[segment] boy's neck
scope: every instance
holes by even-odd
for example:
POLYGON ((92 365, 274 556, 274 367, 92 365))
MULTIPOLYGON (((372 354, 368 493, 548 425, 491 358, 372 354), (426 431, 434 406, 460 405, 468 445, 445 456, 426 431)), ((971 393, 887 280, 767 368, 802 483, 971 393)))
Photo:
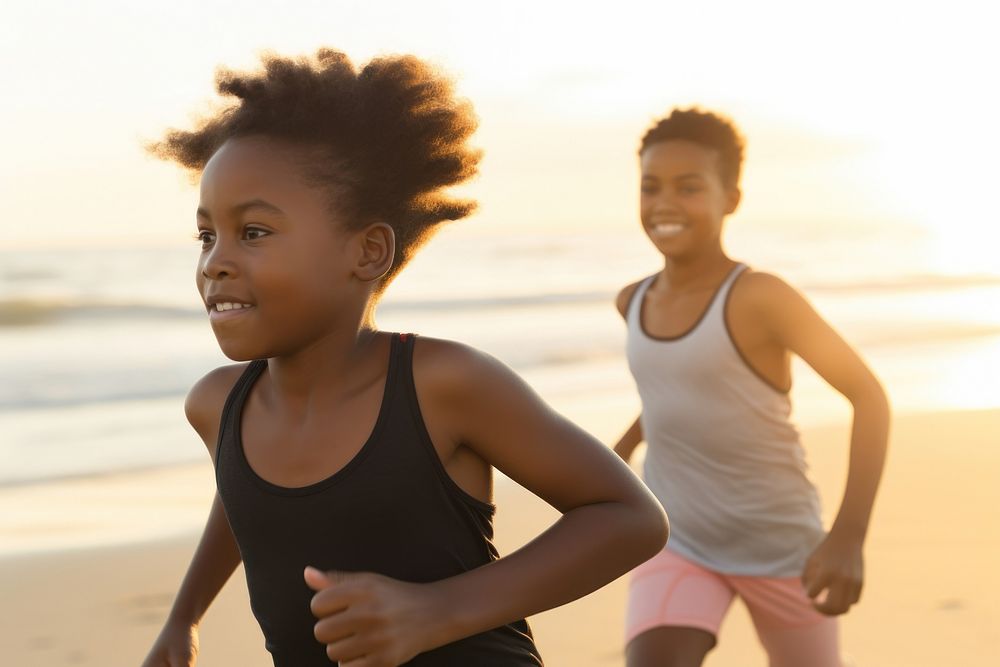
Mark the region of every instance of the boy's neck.
POLYGON ((715 287, 719 275, 725 275, 737 263, 729 257, 721 246, 714 248, 710 251, 687 257, 665 257, 664 268, 662 276, 672 290, 698 289, 707 286, 715 287))

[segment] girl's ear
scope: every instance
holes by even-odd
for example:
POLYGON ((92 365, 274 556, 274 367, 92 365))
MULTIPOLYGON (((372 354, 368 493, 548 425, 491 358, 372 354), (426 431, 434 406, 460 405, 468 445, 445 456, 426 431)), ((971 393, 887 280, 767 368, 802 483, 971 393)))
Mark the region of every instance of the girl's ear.
POLYGON ((735 212, 741 200, 741 193, 740 189, 736 187, 728 188, 726 193, 727 199, 726 214, 728 215, 735 212))
POLYGON ((391 226, 385 223, 379 222, 370 225, 359 233, 358 238, 360 253, 354 273, 359 279, 365 282, 375 281, 386 275, 392 267, 395 251, 395 235, 391 226))

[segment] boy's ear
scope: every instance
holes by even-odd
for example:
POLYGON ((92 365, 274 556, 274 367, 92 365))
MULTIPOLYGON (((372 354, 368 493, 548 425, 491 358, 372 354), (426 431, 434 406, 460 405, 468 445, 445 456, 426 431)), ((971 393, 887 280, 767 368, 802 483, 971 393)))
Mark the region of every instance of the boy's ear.
POLYGON ((359 233, 358 240, 360 252, 354 273, 359 279, 365 282, 375 281, 386 275, 392 267, 395 251, 395 234, 391 226, 381 221, 370 225, 359 233))
POLYGON ((738 207, 741 200, 741 192, 739 188, 735 186, 727 189, 727 199, 726 214, 728 215, 734 213, 738 207))

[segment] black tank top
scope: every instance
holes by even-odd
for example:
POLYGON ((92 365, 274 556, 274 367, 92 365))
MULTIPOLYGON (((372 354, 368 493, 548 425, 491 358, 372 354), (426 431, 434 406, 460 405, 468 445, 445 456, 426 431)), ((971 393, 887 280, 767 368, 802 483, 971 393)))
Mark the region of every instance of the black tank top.
MULTIPOLYGON (((381 408, 371 435, 355 457, 331 477, 306 487, 288 488, 272 484, 253 472, 245 456, 240 433, 242 409, 253 385, 268 364, 260 360, 251 363, 233 387, 222 413, 216 469, 218 490, 243 559, 252 608, 276 667, 332 667, 323 647, 313 636, 314 617, 309 609, 313 592, 303 582, 303 568, 309 564, 324 570, 373 572, 407 582, 430 582, 453 576, 496 560, 499 554, 492 541, 494 507, 467 494, 450 478, 430 440, 419 409, 412 374, 413 336, 393 334, 387 375, 381 408)), ((522 620, 422 653, 405 665, 415 667, 536 667, 542 664, 527 623, 522 620)))

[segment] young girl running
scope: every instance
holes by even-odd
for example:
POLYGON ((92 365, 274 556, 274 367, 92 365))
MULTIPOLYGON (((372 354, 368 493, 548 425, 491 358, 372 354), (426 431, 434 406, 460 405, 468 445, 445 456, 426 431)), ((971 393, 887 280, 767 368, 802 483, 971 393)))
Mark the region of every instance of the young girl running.
POLYGON ((672 532, 669 547, 632 572, 627 613, 627 658, 629 667, 698 666, 714 645, 720 624, 735 595, 745 601, 773 667, 835 667, 840 665, 836 616, 859 600, 862 584, 862 548, 885 457, 889 414, 885 393, 860 358, 793 288, 773 275, 752 270, 725 254, 721 238, 724 219, 738 207, 743 143, 734 127, 720 116, 695 110, 676 110, 645 133, 641 146, 641 220, 645 233, 664 258, 664 269, 621 290, 616 305, 627 323, 627 357, 642 400, 642 413, 614 448, 627 461, 640 440, 648 443, 643 475, 648 486, 670 511, 672 532), (853 404, 854 414, 849 473, 844 501, 829 533, 820 524, 817 494, 808 479, 798 432, 789 422, 790 356, 797 353, 853 404))
POLYGON ((479 155, 465 144, 475 125, 470 107, 454 98, 449 83, 414 57, 380 57, 358 71, 339 51, 321 50, 312 58, 265 57, 261 73, 221 73, 217 90, 236 100, 192 131, 171 131, 154 151, 201 174, 197 224, 202 250, 195 278, 222 352, 241 363, 213 370, 192 388, 185 405, 189 421, 205 442, 216 468, 218 491, 196 554, 145 667, 194 665, 199 621, 236 566, 244 563, 252 607, 277 667, 419 665, 476 667, 541 665, 525 617, 590 593, 655 553, 666 540, 666 522, 660 505, 612 452, 555 413, 503 364, 462 344, 378 331, 373 315, 378 296, 439 222, 467 216, 475 205, 441 192, 473 175, 479 155), (492 542, 492 465, 562 511, 559 521, 527 546, 501 559, 492 542))

